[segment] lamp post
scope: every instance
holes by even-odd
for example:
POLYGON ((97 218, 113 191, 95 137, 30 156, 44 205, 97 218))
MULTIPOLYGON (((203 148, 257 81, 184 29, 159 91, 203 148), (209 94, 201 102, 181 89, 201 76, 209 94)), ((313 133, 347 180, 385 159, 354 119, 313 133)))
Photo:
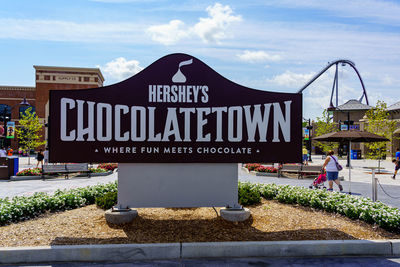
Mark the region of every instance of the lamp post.
POLYGON ((311 154, 312 152, 312 139, 311 141, 312 136, 311 132, 313 128, 313 126, 311 124, 311 119, 308 119, 308 126, 306 127, 309 131, 309 135, 308 146, 307 148, 309 153, 308 154, 308 161, 311 162, 312 162, 311 154))
POLYGON ((311 124, 311 119, 305 119, 303 116, 303 122, 302 127, 308 130, 304 130, 304 140, 306 144, 307 154, 307 160, 308 162, 312 162, 311 154, 312 150, 311 139, 311 131, 313 128, 313 126, 311 124), (307 123, 307 125, 304 124, 307 123))
MULTIPOLYGON (((8 108, 5 107, 3 111, 3 120, 4 126, 3 124, 4 129, 3 144, 4 148, 7 144, 6 145, 7 135, 6 122, 7 124, 6 117, 7 119, 6 115, 8 108)), ((11 113, 13 109, 17 106, 29 106, 29 104, 26 99, 25 96, 23 100, 23 101, 17 104, 12 106, 9 110, 10 110, 10 120, 11 118, 11 113)))

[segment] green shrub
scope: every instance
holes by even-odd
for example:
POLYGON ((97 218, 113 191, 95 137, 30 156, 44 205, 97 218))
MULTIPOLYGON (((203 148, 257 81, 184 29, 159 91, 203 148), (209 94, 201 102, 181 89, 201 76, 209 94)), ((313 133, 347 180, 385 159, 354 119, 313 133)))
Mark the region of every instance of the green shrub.
POLYGON ((239 204, 245 206, 250 205, 257 204, 261 202, 260 185, 254 184, 247 182, 243 183, 239 181, 238 188, 238 200, 239 204))
POLYGON ((386 205, 380 202, 374 202, 369 198, 360 197, 336 192, 329 192, 325 190, 314 190, 306 188, 286 185, 265 184, 263 185, 253 185, 261 192, 263 197, 267 199, 275 199, 282 203, 291 204, 299 204, 305 206, 310 206, 314 208, 341 214, 352 219, 359 219, 371 224, 376 224, 385 229, 398 232, 400 231, 400 210, 386 205))
POLYGON ((89 172, 92 173, 104 173, 108 172, 108 170, 103 168, 97 167, 99 168, 89 168, 89 172))
POLYGON ((117 204, 117 192, 108 192, 103 196, 97 197, 95 200, 96 205, 104 210, 112 208, 113 206, 117 204))
POLYGON ((0 199, 0 225, 5 225, 13 222, 17 222, 33 218, 47 211, 59 211, 72 209, 95 203, 95 198, 103 195, 109 192, 117 192, 117 182, 111 182, 113 183, 95 185, 82 188, 67 190, 57 190, 52 196, 45 193, 36 193, 32 196, 24 197, 17 196, 12 198, 8 198, 0 199))

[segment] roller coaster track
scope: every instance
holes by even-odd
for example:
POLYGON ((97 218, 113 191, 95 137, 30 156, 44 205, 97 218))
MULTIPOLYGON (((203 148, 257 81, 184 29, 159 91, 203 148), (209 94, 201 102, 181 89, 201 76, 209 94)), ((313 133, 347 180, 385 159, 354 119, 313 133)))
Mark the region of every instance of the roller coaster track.
POLYGON ((336 89, 336 108, 338 105, 338 65, 340 64, 343 66, 348 65, 352 67, 356 73, 360 81, 363 90, 363 94, 361 96, 359 100, 361 102, 365 96, 365 98, 366 104, 369 105, 367 94, 364 84, 364 83, 359 72, 352 61, 343 59, 342 59, 337 60, 332 62, 329 62, 328 65, 312 78, 300 89, 299 89, 297 93, 301 93, 311 84, 330 68, 334 65, 336 65, 336 69, 335 76, 332 89, 330 103, 330 107, 335 107, 333 104, 333 97, 335 89, 336 89))

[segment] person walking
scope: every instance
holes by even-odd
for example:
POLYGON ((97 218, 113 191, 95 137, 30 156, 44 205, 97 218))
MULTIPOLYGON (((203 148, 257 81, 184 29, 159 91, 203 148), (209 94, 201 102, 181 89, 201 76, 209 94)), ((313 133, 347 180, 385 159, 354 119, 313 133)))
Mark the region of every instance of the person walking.
POLYGON ((400 168, 400 150, 398 147, 396 150, 395 159, 394 158, 392 162, 395 163, 395 170, 394 175, 390 178, 395 179, 396 176, 398 171, 400 168))
POLYGON ((335 182, 338 186, 341 193, 343 189, 343 188, 338 178, 339 170, 340 169, 336 166, 340 163, 338 163, 338 159, 337 157, 333 155, 335 151, 331 150, 330 150, 326 159, 323 165, 322 169, 323 171, 326 167, 327 178, 329 186, 328 191, 333 191, 333 182, 335 182))
POLYGON ((44 156, 43 151, 44 150, 40 149, 37 155, 36 160, 37 158, 37 163, 36 168, 38 168, 39 164, 40 163, 43 168, 43 162, 44 156))
POLYGON ((306 147, 303 146, 302 151, 302 155, 303 163, 304 165, 308 165, 308 149, 307 151, 306 147))

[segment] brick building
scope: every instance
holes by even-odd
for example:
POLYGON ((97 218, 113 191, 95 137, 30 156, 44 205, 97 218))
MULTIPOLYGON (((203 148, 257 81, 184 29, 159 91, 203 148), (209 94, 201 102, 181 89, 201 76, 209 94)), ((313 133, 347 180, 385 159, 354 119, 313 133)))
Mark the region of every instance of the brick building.
POLYGON ((9 86, 0 86, 0 137, 2 146, 11 146, 14 150, 18 148, 18 141, 17 137, 13 139, 6 139, 4 135, 4 126, 7 121, 15 121, 17 126, 20 118, 20 112, 22 112, 30 106, 36 112, 43 126, 42 136, 47 139, 44 124, 47 123, 49 100, 49 90, 80 89, 94 88, 103 86, 104 78, 99 68, 85 68, 63 67, 41 66, 34 66, 35 72, 35 87, 9 86), (21 106, 20 104, 25 98, 29 106, 21 106))

